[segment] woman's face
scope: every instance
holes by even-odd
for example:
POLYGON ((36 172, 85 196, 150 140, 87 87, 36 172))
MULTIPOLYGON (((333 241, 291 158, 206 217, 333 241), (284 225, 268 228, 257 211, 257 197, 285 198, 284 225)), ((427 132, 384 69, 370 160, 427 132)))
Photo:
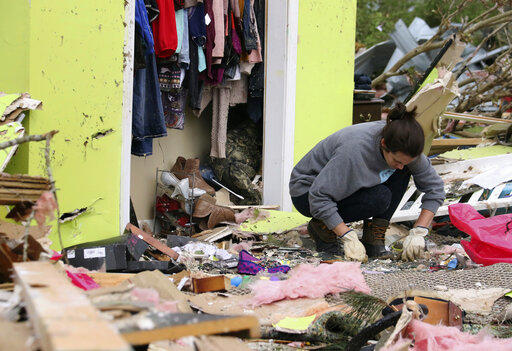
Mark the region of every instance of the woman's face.
POLYGON ((416 159, 410 156, 399 151, 395 152, 388 151, 388 150, 383 139, 381 140, 382 152, 384 157, 387 163, 391 169, 397 169, 401 170, 405 166, 416 159))

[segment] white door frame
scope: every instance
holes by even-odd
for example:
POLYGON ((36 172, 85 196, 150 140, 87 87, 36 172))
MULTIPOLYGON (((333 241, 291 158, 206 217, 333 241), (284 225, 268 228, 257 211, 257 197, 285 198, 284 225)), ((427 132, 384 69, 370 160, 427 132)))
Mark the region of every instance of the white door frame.
POLYGON ((125 26, 123 55, 124 59, 123 64, 123 92, 122 115, 122 136, 121 159, 120 186, 120 201, 119 218, 120 234, 124 233, 125 228, 130 220, 130 191, 131 169, 131 151, 132 129, 132 110, 133 88, 134 45, 135 21, 135 0, 129 0, 125 2, 125 26))
POLYGON ((279 205, 282 211, 292 211, 292 205, 288 184, 294 164, 294 142, 297 52, 299 5, 299 0, 267 0, 265 60, 265 89, 264 118, 263 167, 263 204, 268 205, 279 205))
MULTIPOLYGON (((263 192, 263 204, 279 205, 282 211, 292 211, 292 204, 288 188, 289 179, 294 163, 295 92, 296 88, 297 48, 299 8, 299 0, 267 0, 266 9, 265 72, 263 172, 264 185, 263 192)), ((131 159, 133 78, 133 59, 135 22, 134 21, 135 7, 134 0, 127 0, 125 8, 125 22, 123 87, 122 138, 120 193, 120 233, 124 232, 126 224, 130 221, 130 193, 131 159)))

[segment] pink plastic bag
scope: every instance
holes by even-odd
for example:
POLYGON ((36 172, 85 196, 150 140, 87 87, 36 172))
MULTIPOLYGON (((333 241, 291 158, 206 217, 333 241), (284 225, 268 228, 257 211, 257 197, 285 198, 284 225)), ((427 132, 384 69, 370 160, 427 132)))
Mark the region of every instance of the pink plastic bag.
POLYGON ((452 223, 460 230, 471 236, 471 241, 462 240, 461 244, 464 248, 471 259, 475 262, 486 266, 501 262, 508 263, 512 263, 512 214, 500 215, 488 218, 484 217, 474 209, 471 205, 459 203, 449 206, 449 215, 452 223))

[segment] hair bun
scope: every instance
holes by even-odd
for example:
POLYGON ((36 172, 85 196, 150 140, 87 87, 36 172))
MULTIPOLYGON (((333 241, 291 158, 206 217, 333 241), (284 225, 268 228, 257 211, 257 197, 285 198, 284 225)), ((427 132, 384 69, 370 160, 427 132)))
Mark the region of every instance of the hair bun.
POLYGON ((388 123, 398 120, 414 120, 416 116, 416 106, 414 107, 412 111, 408 111, 404 103, 398 102, 395 106, 389 113, 387 119, 388 123))

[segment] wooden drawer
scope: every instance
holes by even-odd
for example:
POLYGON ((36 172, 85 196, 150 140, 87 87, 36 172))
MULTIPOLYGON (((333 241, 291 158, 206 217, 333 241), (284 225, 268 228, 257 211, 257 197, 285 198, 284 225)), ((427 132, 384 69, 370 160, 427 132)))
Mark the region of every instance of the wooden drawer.
POLYGON ((354 101, 353 108, 353 124, 381 120, 381 111, 384 100, 375 98, 369 101, 354 101))

